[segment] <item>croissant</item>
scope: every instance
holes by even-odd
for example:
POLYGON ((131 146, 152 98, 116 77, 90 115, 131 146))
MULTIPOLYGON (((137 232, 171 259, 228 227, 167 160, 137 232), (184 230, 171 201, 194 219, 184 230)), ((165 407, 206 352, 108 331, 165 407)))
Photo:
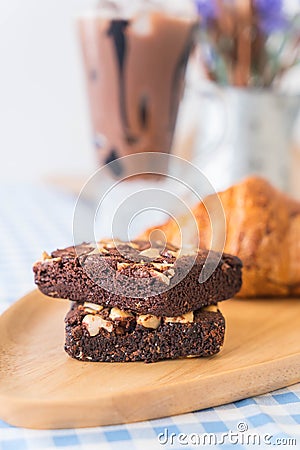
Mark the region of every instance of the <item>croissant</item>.
MULTIPOLYGON (((243 261, 243 285, 238 297, 269 297, 296 296, 300 295, 300 203, 292 199, 276 189, 269 182, 262 178, 252 176, 222 192, 209 196, 194 207, 192 211, 197 223, 201 239, 200 247, 221 251, 238 256, 243 261), (212 236, 211 222, 207 210, 209 204, 211 212, 219 197, 226 217, 225 246, 223 250, 224 239, 220 236, 212 236)), ((179 228, 174 220, 169 220, 162 225, 153 227, 145 231, 140 238, 149 239, 151 231, 159 229, 164 232, 167 241, 176 245, 181 245, 179 227, 188 238, 190 244, 197 242, 191 215, 178 217, 179 228)), ((215 234, 222 233, 217 224, 215 234)))

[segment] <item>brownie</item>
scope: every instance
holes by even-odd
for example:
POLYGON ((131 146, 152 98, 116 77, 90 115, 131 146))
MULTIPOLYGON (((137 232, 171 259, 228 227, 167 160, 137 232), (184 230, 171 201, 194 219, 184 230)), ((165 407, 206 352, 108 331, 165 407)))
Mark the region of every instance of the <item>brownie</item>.
POLYGON ((138 315, 131 311, 123 311, 117 308, 109 308, 89 303, 80 304, 75 302, 66 317, 66 330, 65 351, 73 358, 84 361, 119 362, 142 361, 149 363, 165 359, 173 359, 187 357, 212 356, 219 352, 223 344, 225 331, 225 320, 217 306, 208 306, 178 317, 159 317, 151 315, 138 315))
POLYGON ((50 255, 44 254, 42 259, 36 262, 34 266, 35 282, 40 290, 46 295, 57 298, 65 298, 78 302, 87 301, 111 307, 116 306, 124 310, 128 309, 141 314, 152 314, 160 316, 175 316, 233 297, 241 288, 241 279, 242 263, 237 257, 205 250, 191 251, 181 251, 168 243, 163 249, 160 243, 152 243, 152 248, 148 241, 133 241, 129 243, 106 241, 101 241, 96 249, 90 244, 83 244, 54 251, 50 255), (209 269, 212 265, 217 267, 206 281, 200 283, 199 279, 202 269, 209 269))

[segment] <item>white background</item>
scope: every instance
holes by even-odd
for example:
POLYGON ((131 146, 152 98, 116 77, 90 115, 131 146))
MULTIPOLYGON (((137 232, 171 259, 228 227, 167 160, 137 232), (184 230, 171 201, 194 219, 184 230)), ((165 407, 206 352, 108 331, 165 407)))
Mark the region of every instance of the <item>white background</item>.
MULTIPOLYGON (((95 0, 0 0, 0 179, 35 179, 63 175, 90 174, 96 168, 96 158, 91 142, 89 115, 79 45, 76 33, 75 22, 76 15, 95 4, 95 0)), ((299 73, 293 80, 299 81, 299 73)))
POLYGON ((51 174, 78 173, 90 173, 95 163, 93 149, 91 145, 89 120, 79 48, 74 24, 76 15, 95 2, 86 0, 0 0, 0 178, 9 179, 16 178, 33 179, 51 174))

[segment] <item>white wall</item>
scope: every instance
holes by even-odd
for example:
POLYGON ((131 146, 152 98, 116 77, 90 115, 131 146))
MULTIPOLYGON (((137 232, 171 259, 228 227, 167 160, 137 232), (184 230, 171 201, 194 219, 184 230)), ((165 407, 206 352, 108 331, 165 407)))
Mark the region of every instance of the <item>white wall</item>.
POLYGON ((55 173, 59 174, 68 172, 75 174, 90 171, 95 163, 93 149, 91 145, 89 121, 82 68, 74 21, 76 14, 95 2, 87 0, 0 0, 0 178, 20 178, 33 179, 55 173))

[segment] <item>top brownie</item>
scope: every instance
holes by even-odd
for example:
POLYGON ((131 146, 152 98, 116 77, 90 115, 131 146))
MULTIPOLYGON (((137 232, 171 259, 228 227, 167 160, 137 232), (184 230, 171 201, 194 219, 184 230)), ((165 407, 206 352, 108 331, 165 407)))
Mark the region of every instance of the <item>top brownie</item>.
POLYGON ((148 241, 139 241, 125 242, 105 240, 98 243, 97 247, 86 243, 54 251, 49 255, 44 253, 41 259, 34 264, 35 282, 40 290, 45 294, 52 297, 68 299, 81 302, 85 301, 112 307, 117 307, 123 310, 130 310, 140 314, 151 314, 159 316, 177 316, 229 298, 235 295, 241 288, 241 275, 242 263, 237 257, 205 250, 181 250, 167 243, 164 248, 160 242, 150 244, 148 241), (201 273, 211 267, 215 269, 206 281, 201 282, 201 273))

